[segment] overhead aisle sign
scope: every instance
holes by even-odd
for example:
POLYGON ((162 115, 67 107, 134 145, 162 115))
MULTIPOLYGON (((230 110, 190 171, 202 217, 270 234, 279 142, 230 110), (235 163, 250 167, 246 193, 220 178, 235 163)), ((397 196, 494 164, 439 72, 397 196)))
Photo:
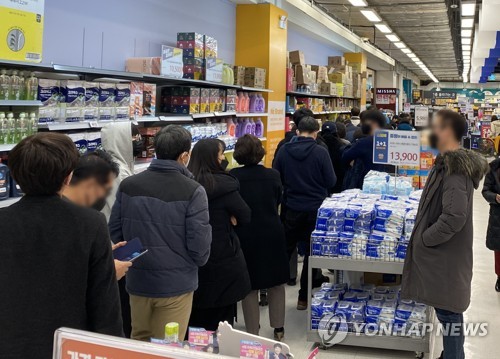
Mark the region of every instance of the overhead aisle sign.
POLYGON ((374 163, 398 166, 420 166, 420 133, 415 131, 378 130, 374 135, 373 156, 373 161, 374 163))

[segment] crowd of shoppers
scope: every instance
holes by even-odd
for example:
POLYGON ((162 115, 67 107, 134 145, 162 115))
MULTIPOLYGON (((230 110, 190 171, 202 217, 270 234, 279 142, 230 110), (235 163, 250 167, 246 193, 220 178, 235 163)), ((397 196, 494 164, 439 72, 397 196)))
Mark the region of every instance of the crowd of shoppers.
MULTIPOLYGON (((192 149, 192 135, 181 126, 169 125, 158 132, 154 140, 156 155, 147 171, 133 175, 133 161, 142 147, 142 139, 137 129, 129 123, 114 123, 102 129, 103 149, 80 157, 71 140, 63 134, 41 133, 24 139, 10 152, 9 163, 13 176, 25 194, 19 202, 0 211, 0 226, 4 255, 0 267, 0 285, 21 296, 3 296, 0 300, 0 322, 10 323, 9 330, 0 335, 0 351, 8 350, 13 358, 47 357, 51 354, 53 331, 63 326, 143 340, 163 337, 166 322, 179 322, 179 337, 184 339, 189 325, 215 331, 222 320, 234 324, 237 304, 241 300, 247 332, 259 335, 260 326, 259 291, 267 290, 270 323, 276 340, 283 340, 285 333, 285 284, 291 280, 291 265, 298 246, 303 245, 304 255, 297 305, 298 311, 307 309, 308 266, 311 233, 315 226, 317 210, 328 195, 350 188, 361 188, 366 174, 371 170, 391 172, 392 168, 372 163, 374 133, 388 124, 385 116, 378 110, 360 111, 354 108, 349 119, 342 122, 324 122, 322 128, 309 109, 300 109, 293 114, 294 127, 278 145, 272 169, 260 165, 266 153, 260 140, 251 134, 238 138, 233 157, 242 166, 228 172, 224 142, 216 139, 199 140, 192 149), (149 252, 135 262, 113 260, 112 251, 137 238, 149 252), (35 307, 28 302, 34 297, 38 299, 35 307), (27 324, 35 335, 26 335, 27 324), (123 287, 119 293, 117 279, 123 287)), ((467 125, 462 117, 453 111, 441 110, 433 122, 430 144, 440 152, 425 188, 404 266, 402 297, 433 306, 442 325, 461 324, 470 300, 472 269, 472 195, 487 172, 482 194, 491 206, 486 246, 495 252, 497 281, 495 290, 500 291, 500 159, 493 161, 488 169, 485 160, 472 152, 461 149, 460 142, 467 125)), ((445 336, 442 358, 463 358, 463 335, 445 336)), ((312 288, 328 280, 319 269, 313 269, 312 288)), ((413 130, 409 116, 400 116, 398 130, 413 130)))

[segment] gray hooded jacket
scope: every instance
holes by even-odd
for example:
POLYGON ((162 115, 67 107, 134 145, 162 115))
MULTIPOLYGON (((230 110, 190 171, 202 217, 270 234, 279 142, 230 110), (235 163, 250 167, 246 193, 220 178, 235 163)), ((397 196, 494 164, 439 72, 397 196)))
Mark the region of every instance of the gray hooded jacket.
POLYGON ((102 211, 105 215, 107 220, 109 221, 112 208, 115 201, 117 189, 122 181, 126 178, 134 174, 133 167, 134 160, 133 156, 132 135, 132 122, 114 122, 103 127, 101 133, 101 138, 103 149, 112 156, 114 161, 119 165, 119 174, 115 181, 112 193, 108 196, 106 204, 102 211))
POLYGON ((415 224, 404 265, 401 297, 423 303, 433 307, 459 313, 464 312, 470 304, 471 284, 473 269, 473 199, 474 191, 488 170, 488 164, 484 158, 472 151, 461 149, 439 155, 429 177, 421 199, 415 224))

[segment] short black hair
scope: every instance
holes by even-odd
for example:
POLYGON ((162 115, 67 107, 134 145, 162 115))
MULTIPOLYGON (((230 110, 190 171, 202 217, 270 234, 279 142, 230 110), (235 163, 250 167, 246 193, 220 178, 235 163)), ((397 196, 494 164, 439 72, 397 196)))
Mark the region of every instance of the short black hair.
POLYGON ((182 153, 191 151, 192 137, 190 132, 180 125, 168 125, 160 130, 155 136, 154 141, 155 152, 158 159, 167 160, 177 160, 182 153))
POLYGON ((363 112, 364 116, 363 115, 363 120, 364 122, 369 121, 375 122, 380 128, 384 128, 384 127, 387 123, 385 115, 381 112, 381 111, 373 109, 375 110, 368 110, 363 112))
POLYGON ((273 347, 274 348, 278 348, 282 349, 282 345, 279 343, 275 343, 273 347))
POLYGON ((111 155, 101 150, 97 150, 81 156, 73 173, 72 179, 70 184, 75 185, 86 179, 94 178, 99 184, 104 185, 109 181, 110 174, 114 174, 116 178, 119 174, 119 167, 117 163, 113 161, 111 155))
POLYGON ((260 163, 266 153, 261 141, 256 137, 250 134, 246 134, 238 139, 235 145, 235 148, 233 156, 236 161, 241 165, 252 165, 260 163))
POLYGON ((344 139, 346 138, 346 127, 344 123, 339 121, 337 123, 336 121, 337 133, 339 137, 339 138, 344 139))
POLYGON ((351 116, 359 116, 360 114, 360 109, 357 107, 353 107, 351 110, 351 116))
POLYGON ((298 131, 302 133, 302 132, 309 133, 318 132, 320 129, 319 123, 315 118, 311 117, 303 117, 298 125, 298 131))
POLYGON ((55 195, 62 189, 65 179, 69 176, 76 166, 79 158, 79 154, 73 141, 66 135, 58 133, 48 132, 43 132, 27 137, 17 144, 9 154, 9 165, 12 176, 26 195, 38 196, 49 195, 55 195))
POLYGON ((491 122, 497 121, 498 119, 499 118, 495 115, 492 115, 491 118, 491 122))
POLYGON ((292 119, 296 126, 298 127, 299 124, 303 118, 308 117, 314 117, 314 113, 309 109, 304 107, 297 110, 293 113, 292 119))
POLYGON ((436 114, 442 121, 444 125, 451 128, 453 132, 455 139, 459 142, 461 141, 463 136, 467 133, 467 123, 466 119, 459 114, 459 113, 449 109, 440 109, 436 114))

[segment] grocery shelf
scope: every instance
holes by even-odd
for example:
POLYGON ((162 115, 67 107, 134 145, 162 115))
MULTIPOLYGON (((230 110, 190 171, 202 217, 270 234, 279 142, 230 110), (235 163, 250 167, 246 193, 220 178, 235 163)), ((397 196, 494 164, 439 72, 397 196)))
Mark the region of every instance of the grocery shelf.
POLYGON ((0 201, 0 208, 4 208, 9 206, 17 202, 22 198, 20 197, 13 197, 15 198, 11 198, 4 200, 0 201))
POLYGON ((12 150, 16 145, 17 144, 0 144, 0 152, 3 152, 12 150))
POLYGON ((236 117, 267 117, 268 115, 268 113, 236 113, 236 117))
MULTIPOLYGON (((396 350, 422 352, 422 353, 429 352, 430 344, 430 337, 426 336, 421 338, 417 337, 392 336, 386 335, 371 335, 348 333, 346 338, 341 342, 335 345, 340 345, 372 348, 396 350)), ((321 343, 321 339, 316 330, 307 330, 307 342, 317 342, 321 343)))
MULTIPOLYGON (((349 110, 334 110, 330 111, 326 111, 314 112, 313 111, 314 115, 318 115, 335 114, 349 114, 352 112, 349 110)), ((294 115, 292 114, 296 111, 289 111, 285 114, 290 115, 294 115)))
POLYGON ((159 120, 163 122, 177 123, 184 122, 193 122, 193 117, 190 115, 178 115, 174 114, 170 115, 169 114, 165 114, 160 116, 159 115, 159 120))
POLYGON ((403 270, 403 262, 392 262, 368 260, 357 260, 351 259, 330 257, 310 256, 309 261, 311 268, 328 268, 332 269, 354 271, 379 273, 396 274, 402 274, 403 270))
POLYGON ((287 92, 287 95, 294 96, 312 97, 319 98, 335 98, 348 99, 359 100, 361 99, 353 97, 345 96, 330 95, 322 94, 317 94, 302 92, 294 91, 290 91, 292 92, 287 92))
POLYGON ((245 91, 258 92, 265 92, 270 93, 274 92, 273 90, 261 88, 257 88, 245 86, 240 86, 241 90, 245 91))
POLYGON ((235 116, 236 116, 237 113, 234 111, 229 111, 227 112, 214 112, 214 116, 217 117, 235 116))
POLYGON ((2 106, 17 107, 39 107, 43 105, 41 101, 21 100, 0 100, 0 107, 2 106))

